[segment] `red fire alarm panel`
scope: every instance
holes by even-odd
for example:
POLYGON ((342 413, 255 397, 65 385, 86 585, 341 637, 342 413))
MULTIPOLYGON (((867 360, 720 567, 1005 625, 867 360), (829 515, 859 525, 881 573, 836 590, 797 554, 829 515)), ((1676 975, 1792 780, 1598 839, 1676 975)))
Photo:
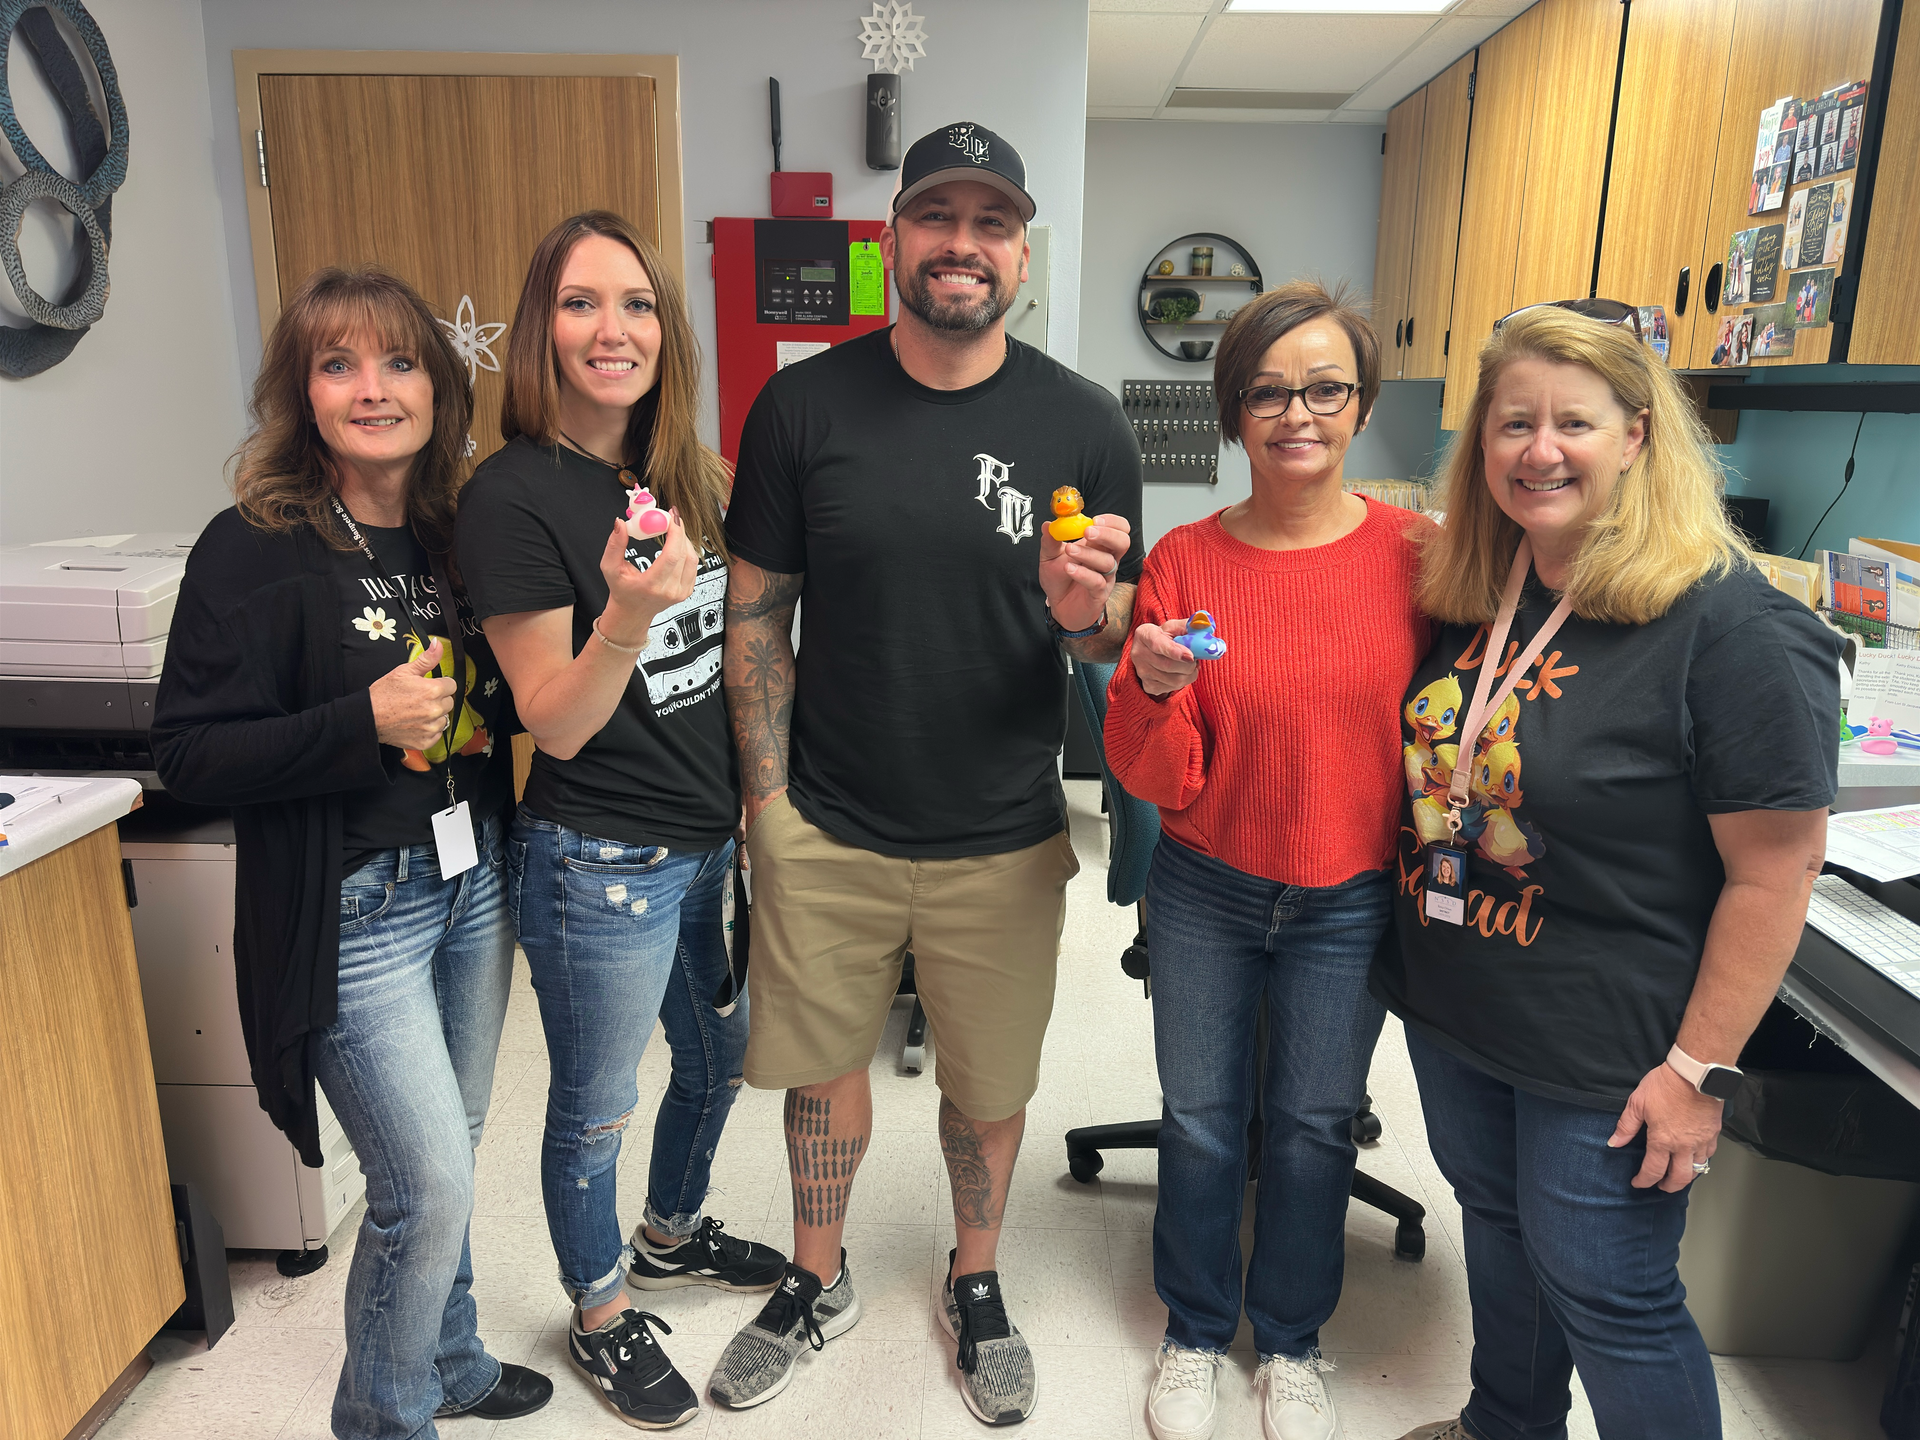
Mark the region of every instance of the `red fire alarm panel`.
POLYGON ((883 224, 879 221, 722 218, 712 221, 716 296, 716 358, 722 455, 730 463, 737 462, 741 432, 747 413, 767 380, 778 370, 842 341, 886 326, 888 285, 878 243, 883 224))
POLYGON ((777 217, 833 218, 832 172, 801 172, 775 171, 770 174, 772 214, 777 217))

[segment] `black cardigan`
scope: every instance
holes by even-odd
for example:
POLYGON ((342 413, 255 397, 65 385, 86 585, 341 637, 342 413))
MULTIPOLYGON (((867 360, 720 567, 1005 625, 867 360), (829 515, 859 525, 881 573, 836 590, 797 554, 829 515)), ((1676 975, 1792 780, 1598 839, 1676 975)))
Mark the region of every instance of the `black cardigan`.
POLYGON ((158 693, 150 740, 166 790, 189 802, 232 807, 237 842, 234 955, 240 1016, 260 1104, 311 1167, 322 1165, 309 1040, 336 1019, 344 792, 391 780, 402 752, 378 742, 369 690, 346 693, 336 563, 328 545, 308 526, 282 535, 261 531, 231 508, 212 519, 194 546, 186 566, 158 693))

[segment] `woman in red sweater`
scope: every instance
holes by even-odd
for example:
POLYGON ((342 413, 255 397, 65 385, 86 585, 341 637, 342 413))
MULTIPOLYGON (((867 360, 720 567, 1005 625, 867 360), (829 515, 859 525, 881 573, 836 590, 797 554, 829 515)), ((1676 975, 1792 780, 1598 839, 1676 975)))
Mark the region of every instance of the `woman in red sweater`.
POLYGON ((1201 1440, 1213 1430, 1215 1373, 1236 1331, 1242 1304, 1239 1235, 1258 1005, 1269 1013, 1261 1185, 1244 1303, 1261 1361, 1257 1376, 1267 1440, 1328 1440, 1338 1428, 1321 1376, 1318 1333, 1341 1294, 1344 1218, 1355 1155, 1347 1125, 1360 1104, 1384 1009, 1366 991, 1369 960, 1389 917, 1393 888, 1389 875, 1402 780, 1399 701, 1431 635, 1411 596, 1417 554, 1408 533, 1431 522, 1343 491, 1343 457, 1379 393, 1378 350, 1370 325, 1340 294, 1297 280, 1241 309, 1223 336, 1215 371, 1223 435, 1248 451, 1252 497, 1162 538, 1148 557, 1135 604, 1136 630, 1112 682, 1104 747, 1125 789, 1159 806, 1163 827, 1146 898, 1158 1069, 1165 1100, 1154 1243, 1156 1289, 1171 1311, 1147 1418, 1156 1440, 1201 1440), (1178 640, 1197 610, 1209 613, 1226 653, 1198 661, 1178 640))

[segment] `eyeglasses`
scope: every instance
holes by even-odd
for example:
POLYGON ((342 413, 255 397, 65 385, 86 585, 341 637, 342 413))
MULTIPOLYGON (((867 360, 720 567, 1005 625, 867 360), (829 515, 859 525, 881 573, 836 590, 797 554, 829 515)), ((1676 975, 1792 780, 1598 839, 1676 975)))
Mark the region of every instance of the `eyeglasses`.
POLYGON ((1299 396, 1309 413, 1325 416, 1336 414, 1345 409, 1360 386, 1345 382, 1319 381, 1305 387, 1295 388, 1269 384, 1253 386, 1240 390, 1237 398, 1250 415, 1261 418, 1270 418, 1282 415, 1290 408, 1294 397, 1299 396))
POLYGON ((1540 302, 1519 308, 1495 322, 1491 332, 1497 334, 1505 324, 1516 316, 1537 308, 1560 308, 1609 325, 1630 325, 1637 341, 1644 339, 1637 308, 1615 300, 1596 298, 1580 298, 1548 302, 1540 302))

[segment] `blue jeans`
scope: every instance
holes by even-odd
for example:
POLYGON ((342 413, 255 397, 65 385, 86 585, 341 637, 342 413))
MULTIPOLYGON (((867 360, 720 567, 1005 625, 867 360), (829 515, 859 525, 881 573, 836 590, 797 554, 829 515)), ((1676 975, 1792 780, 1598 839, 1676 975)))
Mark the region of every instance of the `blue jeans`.
POLYGON ((346 880, 341 889, 337 1017, 311 1047, 316 1077, 352 1145, 367 1181, 367 1204, 345 1290, 346 1356, 332 1411, 333 1432, 345 1440, 391 1440, 436 1434, 431 1415, 445 1403, 463 1409, 489 1394, 501 1371, 477 1336, 468 1230, 474 1199, 474 1151, 480 1142, 510 987, 514 938, 505 901, 503 822, 498 816, 481 827, 478 865, 452 880, 441 880, 434 845, 382 852, 346 880))
POLYGON ((616 1298, 631 1256, 616 1213, 616 1169, 624 1130, 638 1102, 636 1074, 657 1016, 672 1052, 671 1076, 655 1121, 644 1223, 667 1237, 688 1237, 699 1227, 715 1149, 740 1084, 749 1024, 746 999, 723 1018, 711 1004, 728 971, 721 904, 732 874, 733 841, 707 852, 672 853, 665 845, 631 845, 590 836, 552 822, 522 806, 513 823, 508 848, 513 913, 540 1007, 552 1071, 541 1164, 545 1209, 563 1287, 585 1309, 616 1298))
POLYGON ((1248 1170, 1247 1137, 1258 1085, 1264 1124, 1252 1263, 1246 1273, 1245 1307, 1259 1354, 1301 1358, 1318 1346, 1318 1331, 1339 1302, 1344 1268, 1344 1224, 1356 1154, 1348 1124, 1360 1106, 1384 1011, 1366 990, 1369 962, 1390 915, 1392 888, 1384 872, 1367 872, 1330 887, 1300 887, 1262 879, 1190 850, 1163 834, 1155 851, 1146 898, 1157 1063, 1164 1098, 1154 1247, 1155 1289, 1169 1308, 1168 1338, 1184 1347, 1224 1353, 1236 1332, 1243 1298, 1239 1223, 1248 1170), (1269 1022, 1264 1080, 1255 1071, 1256 1025, 1263 996, 1269 1022))
POLYGON ((1706 1347, 1685 1305, 1677 1264, 1688 1193, 1633 1189, 1629 1182, 1645 1159, 1644 1135, 1618 1150, 1606 1146, 1620 1113, 1546 1099, 1512 1087, 1450 1055, 1409 1026, 1406 1034, 1433 1155, 1461 1204, 1474 1329, 1473 1392, 1462 1418, 1475 1440, 1559 1440, 1567 1435, 1570 1375, 1577 1364, 1601 1436, 1609 1440, 1714 1440, 1722 1434, 1715 1375, 1706 1347))

